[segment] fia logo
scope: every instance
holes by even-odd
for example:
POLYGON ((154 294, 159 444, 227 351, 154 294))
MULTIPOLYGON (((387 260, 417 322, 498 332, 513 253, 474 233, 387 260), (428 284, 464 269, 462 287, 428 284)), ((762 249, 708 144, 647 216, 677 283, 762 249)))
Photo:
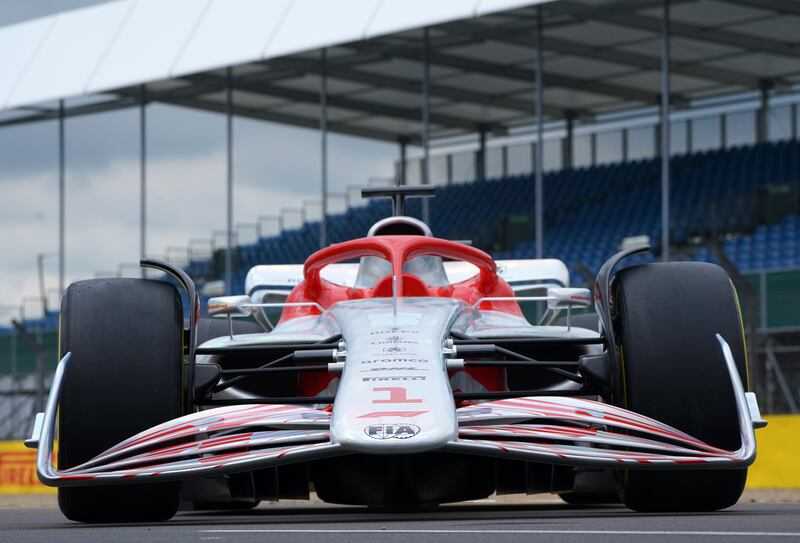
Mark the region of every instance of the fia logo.
POLYGON ((387 439, 407 439, 417 435, 420 431, 419 426, 408 424, 375 424, 369 426, 364 429, 366 435, 374 439, 384 440, 387 439))

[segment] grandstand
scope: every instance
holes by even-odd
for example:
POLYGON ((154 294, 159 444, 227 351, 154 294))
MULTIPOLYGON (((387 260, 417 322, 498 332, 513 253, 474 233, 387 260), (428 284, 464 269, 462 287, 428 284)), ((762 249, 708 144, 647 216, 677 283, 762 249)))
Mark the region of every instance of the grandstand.
MULTIPOLYGON (((724 239, 723 251, 741 272, 749 273, 800 267, 800 219, 796 189, 800 181, 800 141, 791 140, 681 155, 672 157, 673 243, 679 259, 716 262, 707 244, 711 237, 724 239), (765 203, 763 189, 776 187, 793 191, 794 203, 779 216, 762 217, 765 203)), ((652 260, 659 251, 658 187, 659 162, 657 158, 607 165, 563 169, 545 174, 545 223, 548 233, 545 255, 565 261, 575 284, 586 284, 578 268, 582 264, 593 276, 605 261, 617 251, 623 238, 646 234, 651 239, 654 253, 633 258, 632 262, 652 260)), ((431 203, 431 226, 436 236, 451 239, 468 239, 498 259, 535 258, 535 243, 530 226, 535 206, 532 175, 513 175, 438 187, 437 196, 431 203), (512 230, 514 222, 522 224, 522 238, 512 230)), ((319 245, 319 222, 310 220, 302 225, 236 248, 234 292, 243 292, 245 274, 256 264, 302 263, 319 245)), ((363 236, 373 223, 391 213, 389 201, 373 201, 327 217, 331 243, 363 236)), ((186 270, 200 286, 223 278, 222 259, 213 257, 189 261, 186 270)), ((42 318, 25 321, 30 330, 47 332, 57 329, 58 312, 50 312, 42 318)), ((421 201, 410 200, 407 213, 421 219, 421 201)))
MULTIPOLYGON (((672 157, 673 241, 683 259, 714 260, 704 243, 712 233, 729 237, 724 244, 725 253, 741 271, 752 272, 800 266, 800 224, 795 210, 776 224, 759 224, 759 190, 772 186, 791 186, 800 183, 800 141, 783 141, 672 157)), ((564 169, 545 174, 545 223, 548 234, 545 255, 566 261, 574 281, 582 282, 577 266, 581 262, 593 274, 619 247, 621 241, 628 236, 645 235, 651 237, 656 254, 659 249, 658 193, 659 159, 650 159, 603 166, 564 169)), ((502 227, 517 218, 528 226, 535 206, 531 175, 517 175, 440 187, 431 205, 431 226, 436 236, 452 239, 469 239, 498 258, 533 258, 536 250, 531 228, 526 228, 528 238, 511 245, 502 227)), ((300 227, 238 247, 237 291, 243 291, 244 276, 251 266, 262 263, 300 263, 319 246, 319 223, 310 221, 300 227)), ((363 236, 371 224, 390 213, 389 202, 374 201, 328 218, 332 243, 363 236)), ((200 282, 222 278, 219 269, 215 273, 213 259, 192 261, 187 270, 200 282)), ((410 215, 421 217, 421 202, 412 200, 407 208, 410 215)))

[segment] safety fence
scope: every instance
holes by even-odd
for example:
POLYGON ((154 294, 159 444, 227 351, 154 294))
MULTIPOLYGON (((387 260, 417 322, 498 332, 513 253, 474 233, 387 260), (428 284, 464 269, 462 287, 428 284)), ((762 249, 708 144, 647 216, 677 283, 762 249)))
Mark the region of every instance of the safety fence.
POLYGON ((52 371, 45 374, 31 373, 11 375, 0 377, 0 440, 17 439, 28 437, 32 428, 33 416, 38 412, 42 411, 50 385, 52 371))
POLYGON ((766 413, 800 413, 800 270, 795 269, 745 274, 738 282, 735 278, 747 336, 749 359, 748 363, 751 387, 758 395, 762 411, 766 413))

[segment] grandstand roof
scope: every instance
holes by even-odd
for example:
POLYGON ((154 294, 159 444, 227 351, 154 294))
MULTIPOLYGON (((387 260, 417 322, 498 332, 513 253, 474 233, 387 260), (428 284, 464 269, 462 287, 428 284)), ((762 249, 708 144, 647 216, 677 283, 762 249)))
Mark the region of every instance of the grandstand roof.
MULTIPOLYGON (((313 128, 318 128, 320 76, 324 71, 319 49, 327 48, 328 130, 382 140, 417 140, 421 130, 422 28, 430 27, 431 99, 431 136, 442 137, 484 130, 502 134, 512 127, 532 123, 537 0, 349 0, 340 3, 317 0, 120 0, 0 28, 0 126, 53 118, 58 115, 57 99, 65 98, 67 116, 117 109, 139 104, 145 91, 146 100, 211 111, 225 112, 226 67, 232 67, 235 115, 313 128)), ((544 118, 590 118, 603 113, 658 104, 662 0, 561 0, 544 4, 544 118)), ((672 98, 677 107, 696 99, 768 87, 787 89, 800 80, 800 3, 777 0, 672 0, 672 98)))

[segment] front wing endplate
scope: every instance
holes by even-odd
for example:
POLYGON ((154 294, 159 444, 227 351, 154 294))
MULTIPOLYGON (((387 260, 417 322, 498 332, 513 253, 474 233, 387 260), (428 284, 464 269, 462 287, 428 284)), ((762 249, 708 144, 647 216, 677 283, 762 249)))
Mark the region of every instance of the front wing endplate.
MULTIPOLYGON (((529 397, 499 400, 456 409, 459 428, 458 438, 435 450, 443 452, 477 455, 586 468, 615 469, 743 469, 755 461, 756 445, 748 402, 730 349, 723 339, 717 335, 731 379, 740 429, 741 447, 733 451, 717 448, 658 421, 615 406, 584 399, 565 397, 529 397)), ((164 423, 129 438, 80 465, 60 470, 53 465, 53 450, 58 402, 71 355, 67 353, 58 365, 44 415, 40 417, 31 443, 38 445, 37 474, 44 484, 60 487, 182 480, 216 476, 298 462, 317 460, 355 452, 330 440, 330 412, 295 405, 245 405, 215 408, 191 414, 164 423)), ((377 454, 386 454, 384 446, 377 454)))

